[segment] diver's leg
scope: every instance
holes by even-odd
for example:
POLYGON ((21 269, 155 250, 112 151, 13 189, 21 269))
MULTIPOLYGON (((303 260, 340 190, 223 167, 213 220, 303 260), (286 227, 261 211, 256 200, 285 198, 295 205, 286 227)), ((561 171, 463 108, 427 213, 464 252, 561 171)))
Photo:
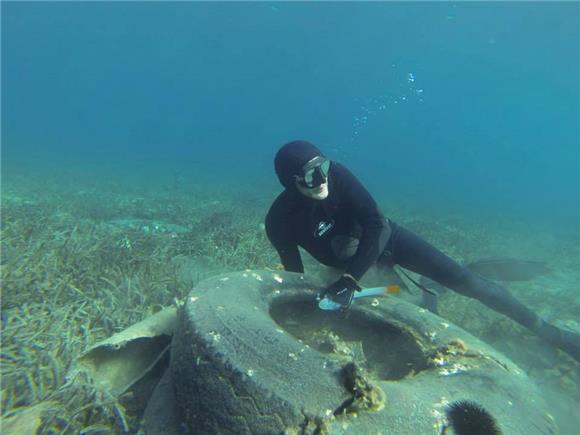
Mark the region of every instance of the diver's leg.
MULTIPOLYGON (((377 261, 378 266, 382 268, 386 274, 396 274, 394 270, 394 265, 400 263, 395 261, 394 249, 399 235, 399 230, 406 231, 405 229, 394 222, 390 220, 391 230, 391 235, 384 251, 377 261)), ((420 283, 429 289, 431 292, 423 291, 421 304, 422 306, 435 314, 438 314, 438 298, 445 290, 445 288, 433 280, 425 277, 429 274, 423 273, 420 283)), ((403 234, 403 239, 406 239, 405 234, 403 234)))
POLYGON ((494 310, 509 317, 561 349, 580 361, 580 334, 562 330, 546 322, 510 294, 505 288, 470 271, 415 234, 398 225, 390 247, 393 262, 407 269, 425 276, 465 296, 477 299, 494 310))

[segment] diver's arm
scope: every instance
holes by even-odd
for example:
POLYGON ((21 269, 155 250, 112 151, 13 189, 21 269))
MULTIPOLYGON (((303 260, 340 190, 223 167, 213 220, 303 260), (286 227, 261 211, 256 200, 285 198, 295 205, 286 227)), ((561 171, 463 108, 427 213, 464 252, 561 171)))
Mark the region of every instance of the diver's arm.
POLYGON ((304 269, 300 254, 297 245, 289 246, 285 246, 280 248, 274 245, 279 253, 280 259, 285 271, 293 272, 304 273, 304 269))
POLYGON ((266 233, 270 241, 279 254, 281 263, 286 271, 293 272, 304 273, 304 269, 299 250, 296 242, 291 241, 290 237, 280 224, 279 219, 274 218, 271 213, 267 215, 266 222, 266 233))
POLYGON ((338 181, 337 185, 339 190, 341 205, 349 210, 359 222, 363 230, 356 253, 350 260, 345 272, 357 280, 361 279, 382 253, 391 235, 391 228, 389 222, 385 218, 372 197, 360 182, 347 169, 339 164, 337 169, 338 181))

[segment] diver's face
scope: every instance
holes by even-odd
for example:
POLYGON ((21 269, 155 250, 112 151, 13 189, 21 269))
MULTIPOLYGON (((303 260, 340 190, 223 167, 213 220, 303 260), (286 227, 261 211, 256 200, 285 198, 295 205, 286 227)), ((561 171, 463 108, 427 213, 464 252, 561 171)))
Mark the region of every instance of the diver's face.
POLYGON ((295 183, 297 189, 300 193, 309 198, 317 200, 323 200, 327 198, 329 193, 328 188, 328 178, 324 183, 316 187, 310 188, 306 187, 297 181, 295 183))

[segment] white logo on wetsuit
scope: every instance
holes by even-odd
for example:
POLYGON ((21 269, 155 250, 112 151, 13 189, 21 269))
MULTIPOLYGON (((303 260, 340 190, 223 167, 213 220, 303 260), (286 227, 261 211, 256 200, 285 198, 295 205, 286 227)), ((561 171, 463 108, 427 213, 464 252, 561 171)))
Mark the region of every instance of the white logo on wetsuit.
POLYGON ((334 223, 333 221, 329 222, 320 221, 318 225, 316 230, 315 231, 315 235, 316 237, 320 237, 327 233, 332 227, 333 227, 334 223))

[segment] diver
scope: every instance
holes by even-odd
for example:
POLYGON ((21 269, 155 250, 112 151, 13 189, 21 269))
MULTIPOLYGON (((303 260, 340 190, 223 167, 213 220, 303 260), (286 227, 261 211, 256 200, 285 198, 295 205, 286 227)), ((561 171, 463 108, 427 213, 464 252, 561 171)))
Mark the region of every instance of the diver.
POLYGON ((304 269, 298 247, 303 248, 322 264, 344 271, 340 278, 320 291, 319 298, 326 297, 339 304, 343 310, 347 310, 353 299, 354 292, 362 290, 358 282, 373 264, 389 267, 396 265, 421 275, 464 296, 477 299, 492 309, 513 319, 553 345, 580 361, 580 334, 559 328, 548 323, 512 296, 505 288, 457 263, 419 236, 385 217, 368 191, 346 167, 325 157, 317 147, 307 141, 293 141, 282 146, 275 156, 275 171, 285 190, 274 201, 265 219, 267 236, 279 254, 282 265, 286 271, 303 273, 304 269))

